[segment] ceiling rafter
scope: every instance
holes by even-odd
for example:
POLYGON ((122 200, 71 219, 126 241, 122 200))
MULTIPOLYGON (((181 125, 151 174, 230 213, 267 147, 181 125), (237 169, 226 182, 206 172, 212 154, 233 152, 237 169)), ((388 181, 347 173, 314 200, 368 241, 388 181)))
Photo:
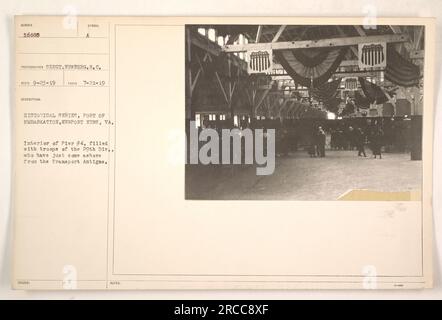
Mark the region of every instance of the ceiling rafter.
POLYGON ((362 43, 390 42, 397 43, 408 41, 408 36, 404 34, 394 34, 392 35, 383 35, 367 36, 363 37, 359 36, 355 37, 345 37, 325 39, 313 40, 289 41, 269 43, 253 43, 233 45, 226 45, 221 48, 225 52, 242 52, 250 50, 256 50, 271 49, 276 50, 299 49, 311 48, 353 46, 362 43))

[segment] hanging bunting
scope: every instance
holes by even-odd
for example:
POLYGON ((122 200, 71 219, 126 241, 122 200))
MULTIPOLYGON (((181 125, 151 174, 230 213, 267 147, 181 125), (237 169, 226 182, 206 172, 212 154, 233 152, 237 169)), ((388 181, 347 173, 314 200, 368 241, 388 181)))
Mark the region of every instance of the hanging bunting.
POLYGON ((357 106, 358 107, 364 109, 368 109, 370 106, 370 102, 368 98, 360 92, 359 91, 355 91, 355 102, 357 106))
POLYGON ((359 81, 361 85, 361 87, 365 95, 369 102, 370 103, 382 104, 388 101, 388 99, 380 87, 375 84, 368 81, 361 77, 358 77, 359 81))
POLYGON ((338 79, 331 81, 325 83, 317 87, 310 90, 311 95, 317 100, 323 102, 335 96, 338 88, 339 88, 341 82, 341 78, 338 78, 338 79))
POLYGON ((341 83, 341 78, 337 79, 332 81, 327 82, 316 88, 310 90, 311 95, 317 100, 323 103, 324 107, 331 112, 337 112, 337 108, 342 100, 336 96, 341 83))
POLYGON ((348 49, 346 46, 338 49, 322 48, 314 49, 279 50, 274 52, 277 59, 286 71, 295 81, 303 86, 310 88, 315 88, 327 82, 338 67, 342 61, 348 49))
POLYGON ((353 114, 355 111, 355 105, 353 103, 349 102, 347 102, 344 108, 340 114, 342 116, 347 116, 353 114))
POLYGON ((324 107, 330 112, 337 113, 339 109, 339 106, 342 101, 342 99, 338 97, 333 97, 325 101, 324 102, 324 107))
POLYGON ((392 44, 387 45, 387 66, 385 72, 385 78, 395 84, 405 87, 419 86, 419 81, 422 77, 419 66, 414 64, 410 61, 406 59, 399 53, 396 50, 392 44))

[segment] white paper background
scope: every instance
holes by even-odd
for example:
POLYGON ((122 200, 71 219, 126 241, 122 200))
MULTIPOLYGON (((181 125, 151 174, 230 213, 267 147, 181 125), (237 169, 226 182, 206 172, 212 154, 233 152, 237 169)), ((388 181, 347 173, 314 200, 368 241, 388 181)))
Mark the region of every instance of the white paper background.
POLYGON ((334 0, 285 1, 281 0, 264 1, 252 0, 242 0, 240 6, 238 0, 194 0, 152 1, 130 0, 67 1, 41 0, 1 0, 0 5, 1 11, 0 37, 2 45, 0 49, 0 222, 0 299, 29 298, 53 298, 62 299, 89 298, 186 299, 316 299, 331 298, 335 299, 392 298, 442 299, 442 284, 440 280, 441 269, 439 261, 442 254, 442 249, 438 245, 442 239, 442 219, 440 194, 441 186, 440 180, 442 153, 440 146, 442 121, 439 110, 440 68, 440 49, 442 37, 442 0, 374 1, 334 0), (223 16, 233 15, 270 16, 361 16, 375 12, 380 16, 413 16, 437 18, 436 71, 436 83, 434 175, 434 186, 435 284, 434 290, 408 291, 225 291, 170 291, 76 292, 72 291, 60 292, 38 292, 12 291, 10 287, 11 265, 11 227, 10 206, 12 126, 11 121, 12 114, 13 88, 11 82, 13 66, 13 16, 17 14, 49 14, 54 15, 71 14, 76 13, 80 15, 139 15, 150 16, 154 15, 223 16))

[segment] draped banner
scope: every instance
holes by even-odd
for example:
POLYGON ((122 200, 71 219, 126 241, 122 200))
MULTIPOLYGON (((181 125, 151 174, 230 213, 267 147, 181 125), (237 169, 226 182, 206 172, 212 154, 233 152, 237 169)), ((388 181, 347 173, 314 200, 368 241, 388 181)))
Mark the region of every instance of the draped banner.
MULTIPOLYGON (((326 82, 336 70, 342 61, 348 48, 344 47, 339 49, 324 48, 316 49, 305 49, 285 50, 275 51, 274 54, 287 73, 298 83, 306 87, 316 87, 326 82)), ((397 52, 392 44, 387 44, 387 65, 385 71, 385 78, 390 81, 398 85, 406 87, 417 86, 422 76, 419 67, 403 57, 397 52)))
POLYGON ((327 82, 315 88, 312 88, 310 91, 314 98, 318 100, 323 102, 328 100, 335 96, 338 88, 339 88, 341 82, 341 78, 337 79, 329 82, 327 82))
POLYGON ((361 85, 361 87, 365 95, 369 102, 370 103, 382 104, 388 101, 388 99, 380 87, 375 84, 368 81, 363 78, 359 77, 359 81, 361 85))
POLYGON ((339 108, 338 108, 342 100, 338 97, 333 97, 324 102, 324 105, 327 110, 336 114, 337 114, 339 108))
POLYGON ((277 59, 286 71, 295 81, 303 86, 311 88, 311 86, 315 88, 327 82, 338 67, 342 61, 348 49, 346 46, 341 48, 335 49, 326 48, 314 49, 279 50, 274 52, 277 59))
POLYGON ((364 109, 366 109, 370 107, 370 103, 369 99, 360 92, 359 91, 355 91, 355 100, 357 107, 364 109))
POLYGON ((387 66, 385 72, 385 78, 393 83, 401 86, 406 87, 418 86, 419 81, 422 77, 419 66, 415 65, 410 61, 406 59, 400 54, 396 50, 392 44, 387 45, 387 66))
POLYGON ((354 104, 350 103, 346 103, 345 107, 344 108, 340 114, 342 116, 346 116, 354 113, 355 112, 355 108, 354 104))
POLYGON ((323 102, 324 106, 328 111, 336 113, 339 105, 342 99, 336 97, 336 95, 342 79, 338 77, 338 79, 325 83, 316 88, 311 89, 310 92, 314 98, 319 101, 323 102))

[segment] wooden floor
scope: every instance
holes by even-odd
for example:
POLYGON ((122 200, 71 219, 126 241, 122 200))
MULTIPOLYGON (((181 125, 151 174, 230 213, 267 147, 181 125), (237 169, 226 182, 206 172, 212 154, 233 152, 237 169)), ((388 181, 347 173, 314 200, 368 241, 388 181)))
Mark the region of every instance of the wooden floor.
POLYGON ((275 170, 273 174, 268 176, 257 176, 255 167, 251 165, 186 165, 186 199, 247 200, 335 200, 351 189, 366 189, 376 191, 408 191, 421 189, 422 171, 422 161, 410 161, 410 153, 389 153, 383 154, 383 159, 373 159, 371 152, 367 149, 367 158, 357 157, 357 151, 326 151, 326 158, 310 158, 305 151, 292 152, 287 156, 277 157, 275 170))

